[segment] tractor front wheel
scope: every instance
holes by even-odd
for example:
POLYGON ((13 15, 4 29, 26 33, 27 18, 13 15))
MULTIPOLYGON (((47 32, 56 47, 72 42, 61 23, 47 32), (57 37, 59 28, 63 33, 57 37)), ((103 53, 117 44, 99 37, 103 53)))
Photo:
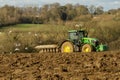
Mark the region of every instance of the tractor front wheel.
POLYGON ((63 43, 61 47, 61 52, 64 53, 72 53, 74 50, 73 43, 72 43, 68 41, 67 41, 63 43))
POLYGON ((92 52, 93 51, 93 47, 91 45, 87 44, 86 44, 82 46, 82 52, 92 52))

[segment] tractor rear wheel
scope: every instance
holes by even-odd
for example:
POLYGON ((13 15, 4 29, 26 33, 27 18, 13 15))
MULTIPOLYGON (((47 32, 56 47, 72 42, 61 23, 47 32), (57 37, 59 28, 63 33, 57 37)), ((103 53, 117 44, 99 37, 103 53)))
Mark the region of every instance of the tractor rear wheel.
POLYGON ((74 50, 73 43, 72 43, 68 41, 67 41, 63 43, 61 47, 61 52, 64 53, 70 53, 74 52, 74 50))
POLYGON ((91 45, 87 44, 86 44, 82 46, 82 52, 92 52, 93 51, 93 47, 91 45))

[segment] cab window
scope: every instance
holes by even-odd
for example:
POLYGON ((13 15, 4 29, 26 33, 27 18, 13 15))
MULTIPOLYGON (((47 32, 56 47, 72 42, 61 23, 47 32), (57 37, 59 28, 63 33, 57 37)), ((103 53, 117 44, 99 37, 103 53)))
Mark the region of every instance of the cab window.
POLYGON ((69 34, 69 38, 73 40, 74 39, 78 39, 78 34, 75 32, 70 32, 69 34))

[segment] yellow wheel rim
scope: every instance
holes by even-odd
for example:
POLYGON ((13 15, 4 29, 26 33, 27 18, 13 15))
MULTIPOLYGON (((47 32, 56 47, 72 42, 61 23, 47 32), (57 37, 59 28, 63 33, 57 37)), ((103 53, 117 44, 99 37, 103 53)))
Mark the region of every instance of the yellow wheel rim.
POLYGON ((89 52, 89 48, 85 48, 85 52, 89 52))
POLYGON ((69 46, 65 46, 64 48, 64 52, 69 53, 71 52, 71 50, 69 46))
POLYGON ((93 48, 90 44, 86 44, 82 46, 82 52, 87 52, 85 53, 89 52, 92 52, 93 48))

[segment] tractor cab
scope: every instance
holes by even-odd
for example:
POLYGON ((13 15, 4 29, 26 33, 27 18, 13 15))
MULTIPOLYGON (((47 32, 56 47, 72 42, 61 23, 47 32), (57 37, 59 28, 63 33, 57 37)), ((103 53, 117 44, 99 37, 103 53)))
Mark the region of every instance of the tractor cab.
POLYGON ((70 30, 69 33, 69 40, 75 43, 75 44, 79 42, 81 40, 83 39, 81 38, 87 37, 88 33, 84 30, 70 30))

